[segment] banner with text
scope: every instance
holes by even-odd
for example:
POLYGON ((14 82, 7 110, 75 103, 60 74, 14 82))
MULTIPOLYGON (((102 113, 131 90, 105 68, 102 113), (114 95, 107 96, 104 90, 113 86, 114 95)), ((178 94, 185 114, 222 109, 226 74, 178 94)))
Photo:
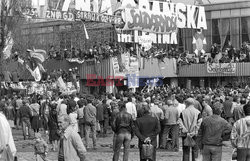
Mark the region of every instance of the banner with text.
POLYGON ((110 15, 97 13, 95 12, 87 11, 83 11, 77 10, 73 12, 71 11, 65 11, 51 10, 47 10, 46 14, 46 18, 51 19, 64 20, 69 21, 84 20, 100 22, 105 23, 109 23, 119 25, 123 23, 121 17, 117 16, 110 15))
POLYGON ((174 31, 176 31, 177 27, 176 20, 176 16, 170 12, 156 12, 148 10, 130 8, 126 8, 124 11, 123 17, 122 17, 125 22, 125 27, 124 25, 123 30, 139 30, 147 32, 156 33, 170 33, 174 31))
POLYGON ((213 64, 207 63, 207 72, 210 73, 223 73, 227 74, 236 73, 236 63, 211 63, 213 64))

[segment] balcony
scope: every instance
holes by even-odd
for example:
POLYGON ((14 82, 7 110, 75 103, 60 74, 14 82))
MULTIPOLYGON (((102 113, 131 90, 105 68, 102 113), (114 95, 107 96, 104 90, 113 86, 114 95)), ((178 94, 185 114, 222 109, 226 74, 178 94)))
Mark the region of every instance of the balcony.
POLYGON ((211 69, 207 64, 195 64, 180 66, 179 69, 178 73, 178 77, 223 77, 242 76, 250 76, 250 62, 244 62, 240 63, 234 63, 233 66, 234 67, 230 66, 229 68, 226 66, 230 64, 224 64, 223 66, 223 63, 217 64, 217 65, 216 69, 212 70, 211 69), (230 67, 235 69, 231 70, 230 67), (228 68, 224 70, 223 68, 228 68))

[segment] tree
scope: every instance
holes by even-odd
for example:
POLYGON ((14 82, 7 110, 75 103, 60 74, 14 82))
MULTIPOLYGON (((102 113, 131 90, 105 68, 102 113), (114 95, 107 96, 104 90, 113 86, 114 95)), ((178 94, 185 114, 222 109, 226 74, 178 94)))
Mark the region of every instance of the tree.
MULTIPOLYGON (((4 58, 4 56, 3 51, 6 46, 6 42, 8 41, 8 36, 12 35, 11 33, 14 31, 21 17, 20 7, 19 4, 23 1, 21 0, 1 0, 0 5, 0 73, 2 76, 3 71, 6 70, 6 65, 7 61, 4 58)), ((3 77, 0 77, 0 83, 1 81, 3 77)), ((1 91, 1 87, 0 86, 0 91, 1 91)), ((0 92, 0 97, 1 95, 1 93, 0 92)))

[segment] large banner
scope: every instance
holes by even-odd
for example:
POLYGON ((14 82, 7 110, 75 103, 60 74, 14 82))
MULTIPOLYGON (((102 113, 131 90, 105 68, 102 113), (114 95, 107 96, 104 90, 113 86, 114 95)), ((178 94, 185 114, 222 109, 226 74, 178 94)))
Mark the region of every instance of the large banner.
POLYGON ((83 11, 77 10, 73 12, 74 11, 63 11, 51 10, 47 10, 46 14, 46 18, 51 19, 63 20, 70 21, 84 20, 100 22, 105 23, 109 23, 119 25, 123 23, 121 17, 117 16, 110 15, 97 13, 95 12, 87 11, 83 11))
POLYGON ((187 5, 180 3, 173 3, 157 1, 153 1, 151 7, 147 6, 136 8, 138 7, 130 7, 128 6, 123 9, 118 10, 114 13, 117 15, 122 15, 122 18, 125 23, 123 30, 139 30, 152 33, 157 33, 164 34, 173 32, 177 30, 177 28, 184 28, 203 29, 207 29, 206 17, 205 13, 205 9, 203 6, 187 5))
POLYGON ((236 63, 211 63, 213 64, 207 63, 207 72, 210 73, 222 73, 229 74, 236 73, 236 63))
POLYGON ((161 33, 169 33, 175 31, 176 31, 177 27, 176 20, 176 16, 170 12, 156 12, 148 10, 129 8, 125 8, 123 18, 125 22, 124 30, 140 30, 148 32, 161 33))

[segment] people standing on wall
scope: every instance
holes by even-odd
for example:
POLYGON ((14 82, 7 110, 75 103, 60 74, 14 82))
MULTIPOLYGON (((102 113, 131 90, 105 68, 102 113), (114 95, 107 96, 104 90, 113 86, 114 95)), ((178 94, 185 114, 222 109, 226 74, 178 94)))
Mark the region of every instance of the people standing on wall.
POLYGON ((245 56, 245 60, 246 62, 250 62, 250 47, 247 42, 243 42, 241 49, 241 54, 244 54, 245 56))
POLYGON ((232 61, 233 59, 234 58, 236 49, 234 48, 230 40, 228 40, 228 41, 224 48, 224 51, 227 51, 228 55, 228 56, 232 61))
POLYGON ((211 55, 212 59, 215 59, 215 57, 219 52, 219 46, 218 48, 217 43, 214 43, 211 48, 211 55))

